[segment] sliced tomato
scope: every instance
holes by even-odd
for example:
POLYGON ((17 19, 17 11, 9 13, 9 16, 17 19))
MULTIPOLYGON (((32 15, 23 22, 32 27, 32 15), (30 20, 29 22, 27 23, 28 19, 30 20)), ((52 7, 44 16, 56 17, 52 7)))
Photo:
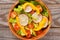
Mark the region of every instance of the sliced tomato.
POLYGON ((37 9, 38 8, 41 13, 42 11, 42 7, 39 5, 37 5, 37 9))
POLYGON ((18 24, 15 24, 14 27, 14 29, 17 31, 21 29, 19 27, 18 24))
POLYGON ((17 13, 13 11, 11 14, 11 18, 15 18, 17 14, 15 14, 17 13))
POLYGON ((31 37, 31 33, 30 30, 26 30, 27 33, 26 37, 29 38, 31 37))
POLYGON ((38 30, 40 31, 36 31, 37 36, 38 35, 41 34, 42 30, 38 30))
POLYGON ((33 10, 29 13, 32 14, 36 11, 33 10))
POLYGON ((28 23, 28 28, 31 28, 29 29, 33 28, 34 28, 34 27, 33 23, 29 24, 28 23))

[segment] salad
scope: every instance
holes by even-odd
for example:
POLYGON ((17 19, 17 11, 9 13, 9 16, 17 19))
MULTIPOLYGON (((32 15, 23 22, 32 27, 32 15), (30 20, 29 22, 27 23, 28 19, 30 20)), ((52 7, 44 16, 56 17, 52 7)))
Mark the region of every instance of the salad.
POLYGON ((46 28, 47 28, 49 24, 49 20, 48 17, 49 17, 47 9, 46 10, 45 6, 34 0, 19 0, 18 6, 17 4, 13 9, 13 10, 10 15, 9 22, 9 24, 10 22, 13 28, 17 34, 23 37, 30 38, 33 36, 37 36, 40 32, 41 34, 41 30, 42 31, 46 28))

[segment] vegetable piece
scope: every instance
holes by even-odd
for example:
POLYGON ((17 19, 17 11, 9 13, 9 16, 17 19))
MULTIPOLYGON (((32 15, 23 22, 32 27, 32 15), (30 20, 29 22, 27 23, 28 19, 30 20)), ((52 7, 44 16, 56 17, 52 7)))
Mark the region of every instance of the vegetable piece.
POLYGON ((25 12, 31 12, 32 11, 32 7, 30 6, 26 6, 25 8, 25 12))
POLYGON ((21 11, 22 10, 22 6, 20 5, 19 4, 18 9, 21 11))
POLYGON ((11 23, 16 23, 16 19, 10 18, 9 21, 11 23))
POLYGON ((28 22, 29 25, 32 21, 31 17, 28 22))
POLYGON ((14 11, 19 14, 20 14, 20 9, 16 8, 14 8, 14 11))
POLYGON ((17 14, 15 14, 17 13, 13 11, 11 14, 11 18, 15 18, 17 14))
POLYGON ((20 23, 22 26, 26 26, 28 23, 28 16, 24 14, 21 14, 19 15, 20 23))
POLYGON ((20 5, 21 4, 25 3, 25 0, 19 0, 20 5))
POLYGON ((29 13, 32 14, 36 11, 33 10, 29 13))
POLYGON ((42 11, 42 7, 39 5, 37 5, 37 9, 38 8, 41 13, 42 11))
POLYGON ((40 31, 36 31, 37 36, 38 35, 42 33, 42 30, 38 30, 40 31))
POLYGON ((41 14, 37 15, 36 11, 32 16, 32 18, 35 23, 39 23, 42 19, 42 15, 41 14))
POLYGON ((27 35, 26 31, 23 26, 21 26, 19 19, 19 17, 16 17, 17 23, 18 25, 25 35, 27 35))
POLYGON ((18 24, 16 24, 13 26, 16 31, 20 30, 20 26, 19 28, 18 24))
POLYGON ((20 13, 22 10, 22 6, 19 5, 18 8, 14 8, 14 11, 19 14, 20 14, 20 13))
POLYGON ((21 36, 25 36, 24 32, 22 30, 20 31, 21 35, 21 36))
POLYGON ((26 30, 27 33, 26 37, 29 38, 31 37, 31 33, 30 30, 26 30))
POLYGON ((37 7, 35 7, 32 3, 28 3, 28 2, 24 4, 23 7, 24 11, 26 8, 26 6, 31 6, 33 10, 36 10, 37 14, 40 14, 40 12, 37 7))
POLYGON ((28 14, 25 14, 30 18, 32 18, 32 16, 29 12, 28 14))
POLYGON ((43 17, 43 18, 41 22, 39 22, 39 26, 33 29, 36 31, 38 31, 45 27, 47 27, 48 23, 48 18, 44 16, 43 17), (46 24, 47 22, 47 26, 46 24))
POLYGON ((30 29, 34 28, 34 27, 33 23, 29 24, 28 23, 28 28, 30 28, 30 29))
POLYGON ((33 30, 32 31, 32 35, 35 36, 36 36, 36 32, 33 30))
POLYGON ((18 30, 17 33, 18 34, 22 36, 26 36, 22 30, 18 30))
POLYGON ((41 4, 39 2, 35 1, 31 1, 31 3, 35 5, 35 6, 41 4))
POLYGON ((46 12, 42 14, 45 16, 48 17, 48 12, 46 12))
POLYGON ((39 25, 34 23, 34 28, 39 27, 37 26, 39 25))
POLYGON ((29 30, 29 28, 27 26, 23 27, 27 30, 29 30))

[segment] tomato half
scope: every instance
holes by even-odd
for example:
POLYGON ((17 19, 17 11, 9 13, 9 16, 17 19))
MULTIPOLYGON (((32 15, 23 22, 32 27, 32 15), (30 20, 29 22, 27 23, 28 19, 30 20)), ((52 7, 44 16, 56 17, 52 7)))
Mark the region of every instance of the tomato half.
POLYGON ((41 13, 42 11, 42 7, 39 5, 37 5, 37 9, 38 8, 41 13))
POLYGON ((17 14, 15 14, 17 13, 13 11, 11 14, 11 18, 15 18, 17 14))
POLYGON ((30 30, 26 30, 27 33, 26 37, 29 38, 31 37, 31 33, 30 30))
POLYGON ((28 23, 28 28, 31 28, 29 29, 33 28, 34 28, 34 27, 33 23, 29 24, 28 23))
POLYGON ((15 24, 14 27, 14 29, 17 31, 21 29, 19 27, 18 24, 15 24))

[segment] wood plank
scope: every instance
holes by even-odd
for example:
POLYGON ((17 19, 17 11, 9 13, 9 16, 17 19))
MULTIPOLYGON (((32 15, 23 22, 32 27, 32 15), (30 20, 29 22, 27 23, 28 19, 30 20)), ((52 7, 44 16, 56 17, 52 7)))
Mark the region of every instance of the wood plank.
POLYGON ((47 4, 60 4, 60 0, 41 0, 47 4))
MULTIPOLYGON (((60 0, 41 0, 47 4, 57 4, 55 3, 60 4, 60 0)), ((19 0, 0 0, 1 5, 3 3, 14 3, 19 0)))
POLYGON ((5 3, 3 4, 8 3, 9 4, 14 3, 19 0, 0 0, 0 4, 5 3))
MULTIPOLYGON (((39 40, 60 40, 60 28, 51 28, 47 34, 46 36, 39 40)), ((0 28, 0 40, 2 39, 6 40, 10 39, 8 40, 20 40, 18 39, 17 38, 17 37, 13 35, 9 28, 0 28)))
MULTIPOLYGON (((52 14, 52 27, 60 27, 60 21, 59 21, 60 20, 60 4, 49 4, 49 5, 48 4, 47 5, 50 11, 51 11, 51 14, 52 14)), ((1 21, 0 24, 6 25, 5 26, 9 26, 5 24, 5 22, 7 22, 8 11, 9 12, 10 7, 12 6, 12 4, 3 4, 3 5, 0 5, 0 7, 1 9, 0 9, 0 21, 1 21), (2 21, 4 21, 2 22, 2 21), (4 23, 3 23, 4 22, 4 23)))

